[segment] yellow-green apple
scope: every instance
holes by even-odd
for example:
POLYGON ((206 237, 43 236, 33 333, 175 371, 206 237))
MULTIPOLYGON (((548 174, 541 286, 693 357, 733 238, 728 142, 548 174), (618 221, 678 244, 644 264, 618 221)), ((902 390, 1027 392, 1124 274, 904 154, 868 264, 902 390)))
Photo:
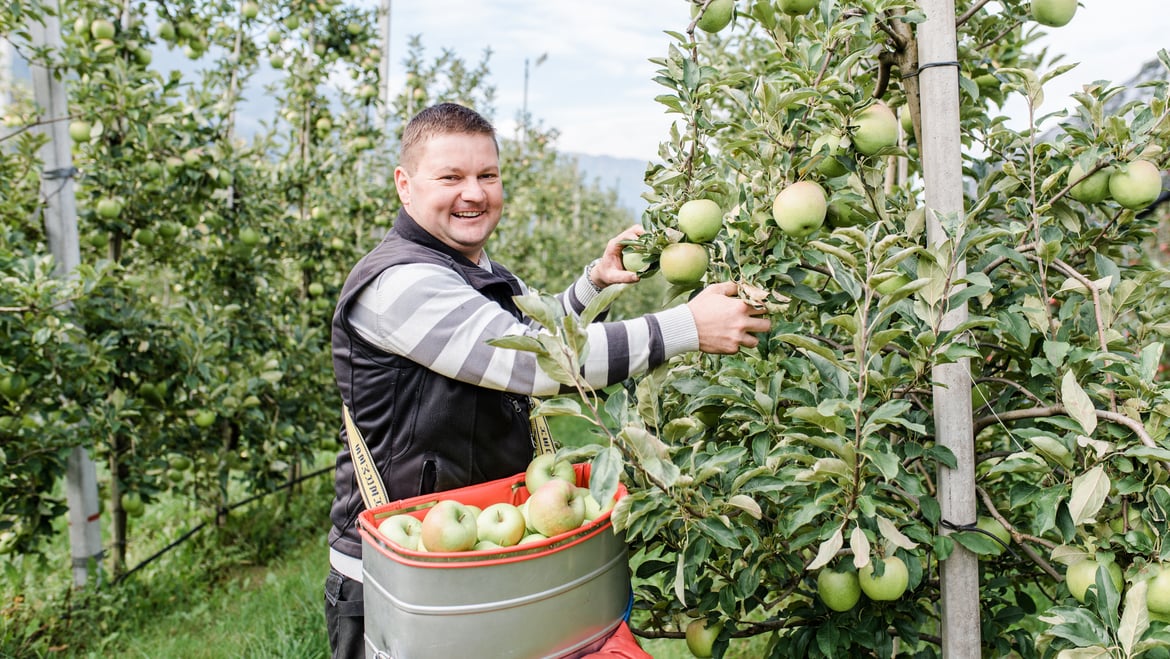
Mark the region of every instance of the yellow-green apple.
POLYGON ((509 503, 503 502, 497 502, 486 507, 477 517, 478 541, 489 541, 501 547, 516 545, 524 535, 526 528, 526 523, 524 517, 517 507, 509 503))
POLYGON ((817 580, 817 591, 820 598, 829 608, 835 611, 842 612, 852 609, 860 599, 861 593, 860 584, 857 574, 850 570, 836 571, 829 568, 825 568, 820 571, 817 580))
POLYGON ((558 479, 576 485, 577 481, 576 473, 571 462, 564 459, 558 459, 554 453, 542 453, 531 460, 526 468, 524 482, 531 495, 549 480, 558 479))
POLYGON ((900 598, 908 586, 909 576, 907 568, 903 561, 897 556, 890 556, 883 559, 884 571, 880 577, 875 575, 875 566, 873 562, 860 569, 858 574, 859 584, 861 589, 869 599, 876 601, 892 601, 900 598))
POLYGON ((708 261, 707 250, 701 245, 693 243, 672 243, 664 248, 660 254, 659 265, 664 277, 669 283, 677 285, 692 286, 701 281, 706 272, 708 261))
POLYGON ((644 253, 627 246, 622 250, 622 263, 625 270, 638 274, 645 272, 649 267, 651 263, 650 258, 644 253))
POLYGON ((836 158, 841 152, 840 146, 841 136, 834 133, 825 133, 815 139, 811 148, 812 155, 819 158, 816 165, 817 171, 823 175, 830 178, 843 175, 848 171, 836 158))
POLYGON ((1077 0, 1031 0, 1031 14, 1037 22, 1050 27, 1062 27, 1071 21, 1077 9, 1077 0))
POLYGON ((122 211, 123 207, 123 203, 120 199, 112 197, 100 199, 96 207, 96 210, 99 216, 108 219, 112 219, 118 217, 122 211))
POLYGON ((1111 172, 1109 168, 1099 169, 1087 178, 1084 178, 1085 170, 1075 161, 1070 168, 1067 179, 1068 183, 1075 183, 1069 192, 1069 196, 1084 203, 1098 203, 1105 200, 1109 194, 1109 183, 1111 172))
POLYGON ((823 225, 827 212, 827 202, 824 189, 817 183, 805 180, 789 185, 776 196, 773 205, 773 216, 778 226, 785 234, 795 237, 804 237, 814 232, 823 225))
POLYGON ((522 538, 518 544, 523 545, 542 541, 548 538, 542 534, 535 532, 531 532, 522 537, 522 538))
POLYGON ((79 143, 90 142, 92 126, 89 122, 82 120, 74 120, 69 125, 68 132, 72 140, 79 143))
POLYGON ((701 658, 707 658, 712 657, 712 650, 715 642, 723 627, 722 621, 708 624, 706 619, 697 619, 688 623, 685 633, 687 646, 694 657, 701 658))
POLYGON ((90 32, 94 39, 113 39, 116 31, 114 24, 110 21, 105 19, 94 19, 90 25, 90 32))
POLYGON ((607 505, 602 506, 587 487, 581 487, 582 495, 585 501, 585 513, 584 522, 592 521, 613 509, 615 501, 611 498, 607 505))
POLYGON ((388 540, 408 550, 417 550, 423 522, 411 514, 399 513, 386 518, 377 527, 379 532, 388 540))
POLYGON ((860 112, 852 121, 855 128, 852 138, 855 149, 863 155, 872 156, 882 149, 897 145, 899 121, 891 109, 883 101, 876 101, 860 112))
MULTIPOLYGON (((726 27, 732 19, 735 8, 735 0, 711 0, 702 16, 698 20, 697 27, 708 33, 715 33, 726 27)), ((697 16, 701 3, 691 5, 691 17, 697 16)))
MULTIPOLYGON (((1095 585, 1099 563, 1095 559, 1085 558, 1073 563, 1066 568, 1066 584, 1071 595, 1079 602, 1084 603, 1088 588, 1095 585)), ((1116 589, 1121 591, 1123 583, 1123 576, 1120 566, 1113 562, 1109 562, 1106 569, 1116 589)))
POLYGON ((996 540, 995 547, 992 551, 992 555, 998 556, 1003 552, 1005 547, 1011 544, 1011 535, 1003 524, 994 518, 989 516, 978 516, 976 524, 977 528, 991 534, 996 540))
POLYGON ((437 502, 426 514, 422 522, 421 537, 428 551, 435 552, 456 552, 470 550, 477 542, 478 532, 475 514, 463 504, 450 498, 437 502))
POLYGON ((1162 189, 1161 175, 1157 167, 1150 160, 1138 159, 1118 167, 1109 177, 1109 194, 1123 207, 1136 210, 1145 208, 1157 199, 1162 189))
POLYGON ((716 237, 722 228, 723 222, 723 211, 717 203, 709 199, 694 199, 686 202, 680 207, 677 218, 679 227, 691 242, 700 243, 707 242, 716 237))
POLYGON ((578 487, 568 481, 557 479, 553 479, 544 483, 527 500, 529 521, 536 531, 548 537, 552 537, 577 528, 583 524, 585 513, 585 502, 578 487))
POLYGON ((1170 614, 1170 570, 1162 569, 1148 582, 1147 593, 1147 606, 1149 611, 1153 614, 1165 615, 1170 614))
POLYGON ((804 14, 814 8, 818 4, 818 0, 779 0, 779 8, 785 13, 791 15, 797 15, 804 14))

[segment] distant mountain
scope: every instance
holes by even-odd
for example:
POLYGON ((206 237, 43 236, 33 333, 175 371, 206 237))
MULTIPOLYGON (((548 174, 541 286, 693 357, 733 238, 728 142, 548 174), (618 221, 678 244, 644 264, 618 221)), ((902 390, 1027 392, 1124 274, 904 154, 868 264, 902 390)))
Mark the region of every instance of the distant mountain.
POLYGON ((644 182, 644 175, 649 161, 635 159, 570 153, 566 155, 576 160, 585 180, 590 183, 596 182, 602 189, 616 189, 619 203, 640 218, 647 204, 640 196, 651 189, 644 182))

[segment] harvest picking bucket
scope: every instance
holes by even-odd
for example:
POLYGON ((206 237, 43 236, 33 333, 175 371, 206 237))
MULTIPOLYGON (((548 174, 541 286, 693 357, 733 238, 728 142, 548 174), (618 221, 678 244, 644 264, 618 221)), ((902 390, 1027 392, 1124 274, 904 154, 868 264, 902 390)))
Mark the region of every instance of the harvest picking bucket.
MULTIPOLYGON (((432 505, 448 498, 482 508, 501 501, 520 506, 530 496, 520 475, 458 489, 402 500, 362 512, 357 523, 363 540, 363 569, 366 658, 371 659, 438 659, 567 657, 597 644, 612 634, 627 614, 631 593, 626 542, 613 531, 609 512, 566 533, 516 547, 464 552, 418 552, 388 541, 376 528, 384 518, 404 512, 422 519, 432 505)), ((579 486, 588 486, 589 464, 574 465, 579 486)), ((627 493, 620 484, 617 498, 627 493)))

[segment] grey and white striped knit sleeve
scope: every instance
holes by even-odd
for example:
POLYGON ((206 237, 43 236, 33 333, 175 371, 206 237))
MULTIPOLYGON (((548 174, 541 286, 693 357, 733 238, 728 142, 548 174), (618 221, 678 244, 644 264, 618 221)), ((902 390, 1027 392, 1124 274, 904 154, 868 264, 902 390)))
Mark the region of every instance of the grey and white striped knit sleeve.
MULTIPOLYGON (((407 264, 389 268, 360 293, 349 319, 363 339, 391 354, 398 354, 445 376, 489 388, 539 396, 560 393, 564 388, 539 368, 534 354, 491 346, 486 340, 504 335, 536 334, 540 329, 518 321, 501 306, 478 293, 455 272, 432 264, 407 264)), ((667 310, 625 321, 592 323, 587 329, 589 349, 583 372, 591 387, 600 388, 646 371, 679 354, 698 349, 698 335, 692 315, 684 304, 667 310)), ((579 312, 592 296, 591 286, 579 279, 559 297, 572 312, 579 312)))

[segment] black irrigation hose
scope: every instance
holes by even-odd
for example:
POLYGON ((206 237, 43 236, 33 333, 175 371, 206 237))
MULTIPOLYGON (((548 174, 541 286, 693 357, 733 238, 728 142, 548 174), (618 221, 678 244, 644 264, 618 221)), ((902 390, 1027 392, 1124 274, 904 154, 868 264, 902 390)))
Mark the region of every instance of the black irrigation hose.
MULTIPOLYGON (((217 517, 232 510, 279 491, 290 488, 309 479, 334 471, 334 466, 329 466, 302 476, 281 485, 271 490, 257 494, 235 503, 221 507, 216 510, 217 517)), ((208 521, 204 521, 187 531, 170 543, 126 572, 114 579, 113 584, 117 584, 137 571, 156 560, 169 551, 184 542, 207 525, 208 521)))

